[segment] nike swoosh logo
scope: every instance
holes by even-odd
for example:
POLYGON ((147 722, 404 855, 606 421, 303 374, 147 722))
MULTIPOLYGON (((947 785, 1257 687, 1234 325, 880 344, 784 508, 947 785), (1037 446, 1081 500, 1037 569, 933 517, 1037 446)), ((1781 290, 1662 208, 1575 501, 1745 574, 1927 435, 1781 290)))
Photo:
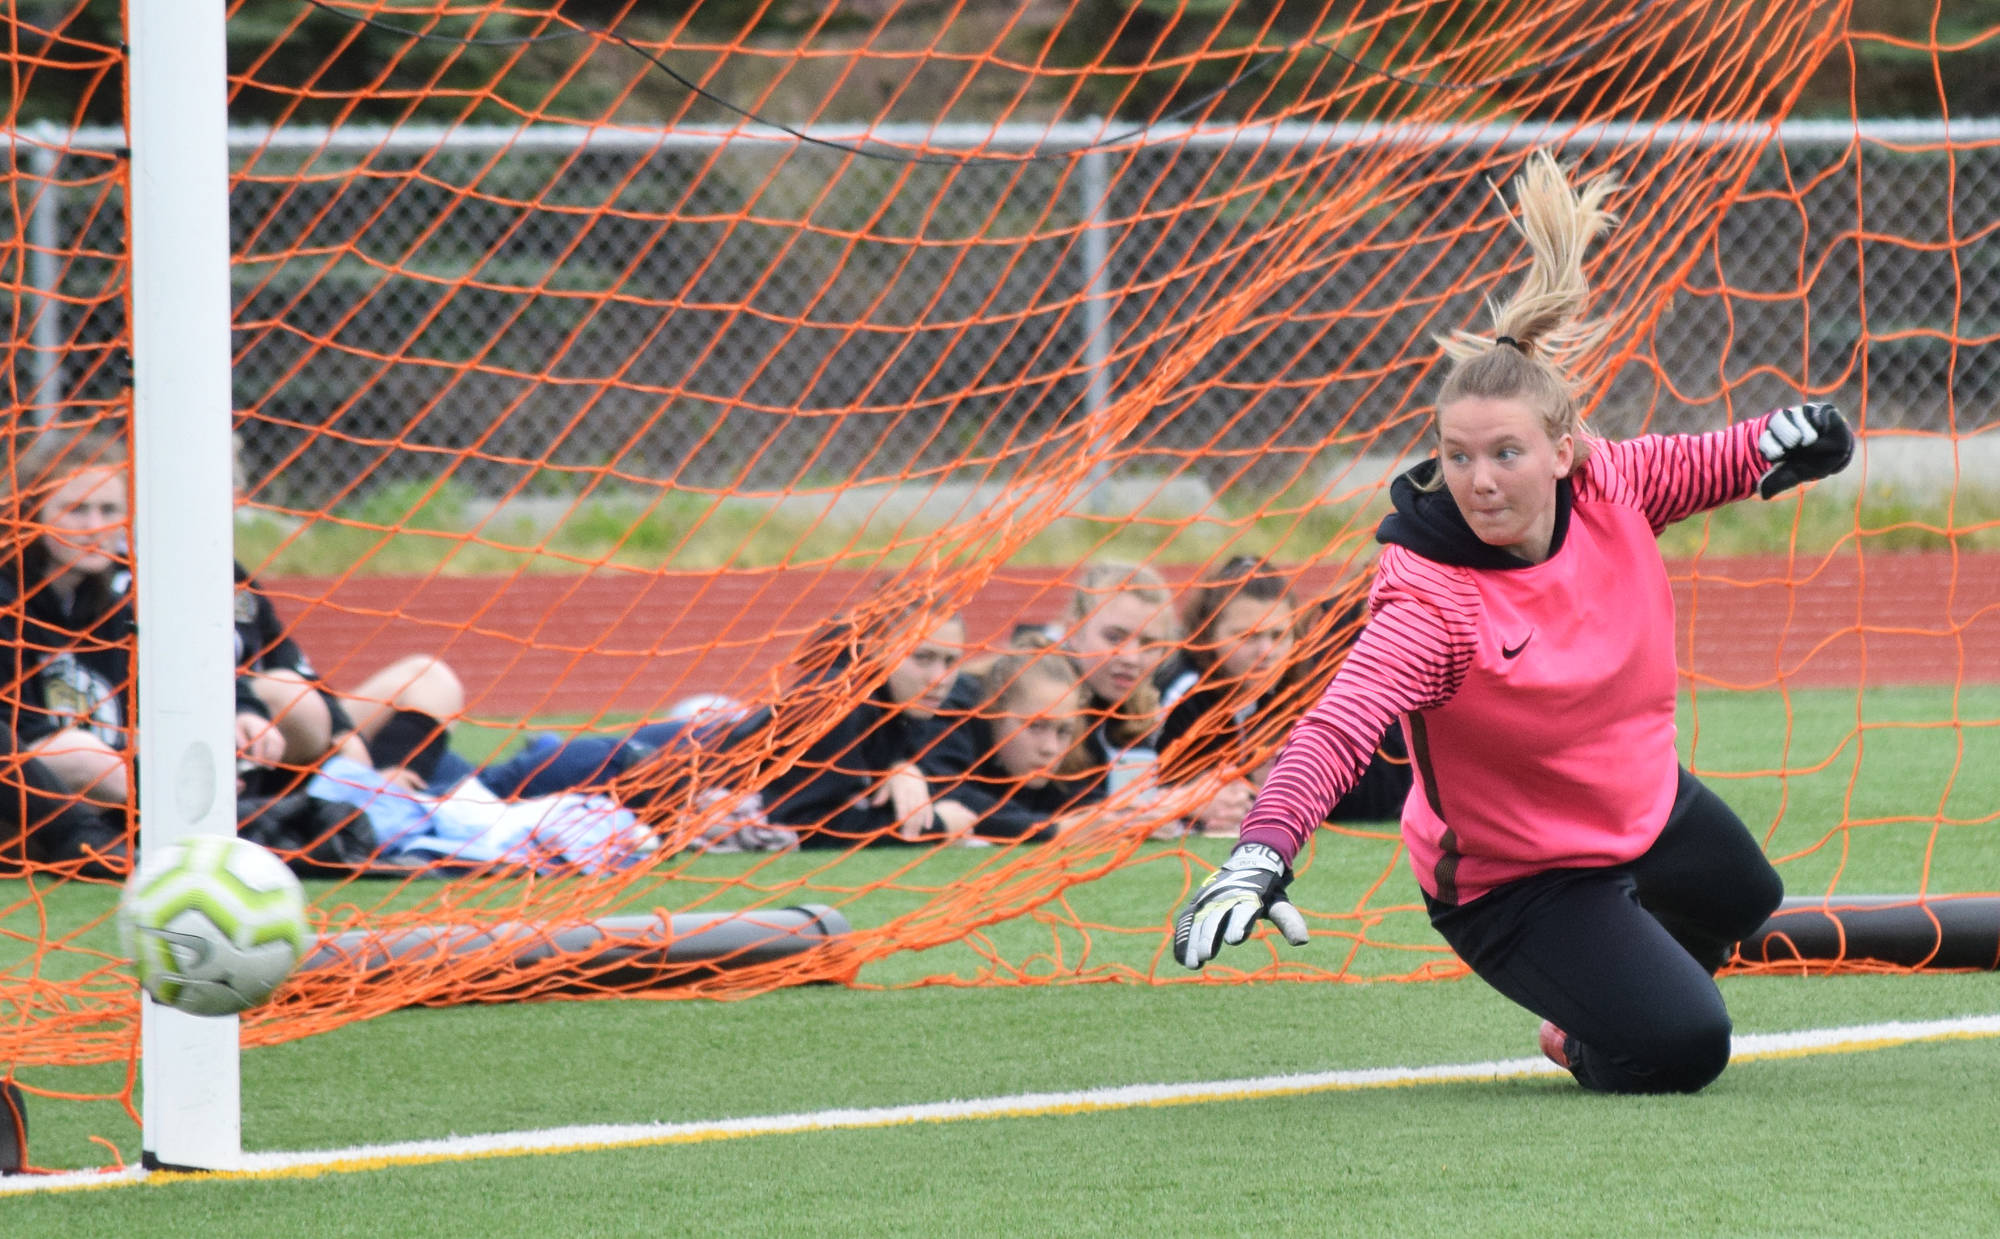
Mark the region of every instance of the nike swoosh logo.
POLYGON ((204 937, 159 927, 146 927, 141 932, 160 939, 166 943, 175 961, 178 974, 184 976, 197 975, 207 967, 214 952, 214 945, 204 937))
POLYGON ((1503 646, 1501 652, 1504 659, 1511 660, 1520 655, 1534 635, 1535 630, 1531 629, 1530 633, 1517 644, 1511 647, 1503 646))

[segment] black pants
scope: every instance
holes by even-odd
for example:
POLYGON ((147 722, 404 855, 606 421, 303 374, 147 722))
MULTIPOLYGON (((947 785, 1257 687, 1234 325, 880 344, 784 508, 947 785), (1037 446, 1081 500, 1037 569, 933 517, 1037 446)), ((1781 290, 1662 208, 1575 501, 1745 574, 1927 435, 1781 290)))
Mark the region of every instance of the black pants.
MULTIPOLYGON (((12 732, 0 732, 0 877, 19 876, 31 866, 46 863, 80 863, 77 873, 94 877, 122 877, 127 867, 128 852, 124 813, 95 806, 67 790, 43 761, 18 753, 12 732)), ((0 1103, 0 1126, 4 1126, 6 1113, 4 1103, 0 1103)))
POLYGON ((1731 1024, 1712 974, 1726 961, 1734 944, 1761 926, 1781 901, 1783 884, 1738 816, 1683 768, 1669 820, 1653 847, 1631 863, 1606 868, 1553 870, 1504 885, 1465 905, 1447 906, 1427 899, 1433 924, 1463 960, 1499 992, 1566 1031, 1572 1073, 1585 1088, 1618 1093, 1693 1092, 1717 1078, 1729 1060, 1731 1024))

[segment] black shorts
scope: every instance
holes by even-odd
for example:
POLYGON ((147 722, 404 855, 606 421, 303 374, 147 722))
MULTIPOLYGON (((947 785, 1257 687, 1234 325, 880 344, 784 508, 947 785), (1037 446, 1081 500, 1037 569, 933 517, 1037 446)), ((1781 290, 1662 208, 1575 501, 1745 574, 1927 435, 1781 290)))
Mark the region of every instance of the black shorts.
POLYGON ((1584 1086, 1605 1092, 1695 1092, 1717 1077, 1728 1062, 1731 1024, 1712 975, 1728 958, 1734 944, 1760 927, 1783 898, 1782 881, 1743 822, 1713 793, 1683 768, 1669 820, 1650 850, 1629 863, 1609 867, 1553 870, 1505 884, 1464 905, 1445 905, 1425 897, 1433 924, 1462 959, 1496 990, 1565 1031, 1572 1072, 1584 1086))

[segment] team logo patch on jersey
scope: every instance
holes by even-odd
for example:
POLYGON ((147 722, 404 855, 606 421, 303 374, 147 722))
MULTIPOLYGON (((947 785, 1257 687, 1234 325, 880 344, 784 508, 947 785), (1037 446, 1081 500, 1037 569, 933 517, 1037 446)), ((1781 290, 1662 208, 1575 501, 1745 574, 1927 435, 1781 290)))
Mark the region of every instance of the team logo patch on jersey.
POLYGON ((67 720, 65 725, 89 732, 112 748, 123 747, 121 702, 118 690, 103 677, 68 653, 62 653, 50 660, 39 673, 44 703, 49 713, 67 720))

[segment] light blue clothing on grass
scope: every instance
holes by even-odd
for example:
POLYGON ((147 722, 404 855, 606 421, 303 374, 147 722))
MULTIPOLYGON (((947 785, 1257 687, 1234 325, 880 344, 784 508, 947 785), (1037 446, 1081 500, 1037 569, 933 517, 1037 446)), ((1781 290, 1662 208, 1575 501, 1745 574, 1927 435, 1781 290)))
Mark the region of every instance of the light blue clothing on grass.
POLYGON ((629 866, 657 849, 659 839, 630 811, 604 795, 562 794, 502 801, 476 780, 467 780, 443 795, 405 791, 370 766, 336 755, 326 760, 306 788, 309 795, 358 807, 367 813, 385 861, 397 864, 441 863, 448 865, 512 864, 544 871, 573 870, 597 872, 629 866))

